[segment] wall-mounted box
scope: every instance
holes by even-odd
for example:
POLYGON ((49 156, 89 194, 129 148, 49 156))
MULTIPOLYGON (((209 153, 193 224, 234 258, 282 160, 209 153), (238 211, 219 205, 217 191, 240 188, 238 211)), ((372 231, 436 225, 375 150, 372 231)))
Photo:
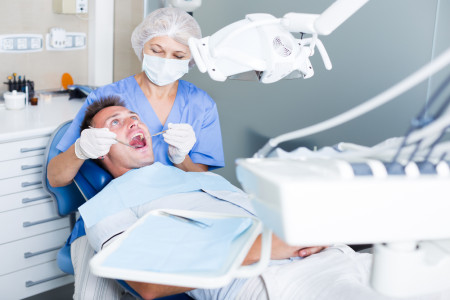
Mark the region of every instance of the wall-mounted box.
POLYGON ((54 13, 67 14, 78 14, 87 13, 88 11, 88 0, 53 0, 53 11, 54 13))

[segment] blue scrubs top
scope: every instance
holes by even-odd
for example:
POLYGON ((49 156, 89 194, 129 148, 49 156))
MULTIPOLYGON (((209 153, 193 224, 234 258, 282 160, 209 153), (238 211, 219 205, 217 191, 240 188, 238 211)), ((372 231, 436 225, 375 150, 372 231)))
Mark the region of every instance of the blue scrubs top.
MULTIPOLYGON (((113 95, 118 96, 124 101, 127 108, 139 114, 140 118, 148 127, 151 134, 166 130, 168 123, 188 123, 193 127, 197 141, 193 147, 189 155, 193 162, 208 165, 210 170, 224 166, 224 158, 221 133, 219 119, 216 105, 212 98, 204 91, 192 84, 179 79, 177 94, 171 111, 165 125, 161 123, 133 75, 120 81, 99 88, 90 93, 82 107, 74 119, 71 125, 57 146, 60 151, 66 151, 76 140, 80 135, 80 126, 84 117, 85 111, 88 106, 102 97, 113 95)), ((152 137, 153 148, 155 160, 167 165, 172 165, 168 157, 168 144, 165 143, 162 135, 152 137)))

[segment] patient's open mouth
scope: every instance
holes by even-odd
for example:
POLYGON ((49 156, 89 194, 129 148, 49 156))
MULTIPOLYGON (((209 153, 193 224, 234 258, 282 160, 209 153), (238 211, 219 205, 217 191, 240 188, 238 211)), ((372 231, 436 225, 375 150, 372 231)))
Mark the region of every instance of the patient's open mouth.
POLYGON ((135 148, 141 148, 146 146, 146 141, 143 134, 141 133, 136 133, 132 138, 129 143, 129 144, 135 148))

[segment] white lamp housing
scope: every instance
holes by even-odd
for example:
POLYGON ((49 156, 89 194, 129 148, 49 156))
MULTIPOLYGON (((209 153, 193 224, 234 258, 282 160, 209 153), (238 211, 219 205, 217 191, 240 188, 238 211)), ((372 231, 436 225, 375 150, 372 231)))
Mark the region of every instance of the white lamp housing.
POLYGON ((272 83, 281 79, 308 78, 315 74, 309 59, 314 53, 314 47, 317 46, 327 69, 331 69, 331 63, 324 47, 315 34, 312 38, 296 39, 285 27, 283 21, 269 14, 248 14, 244 19, 228 25, 211 36, 200 39, 190 38, 189 44, 192 55, 200 71, 208 73, 212 79, 224 82, 227 78, 245 80, 258 80, 264 83, 272 83))
POLYGON ((202 2, 201 0, 165 0, 167 1, 169 5, 185 10, 187 12, 193 12, 193 11, 201 6, 202 2))

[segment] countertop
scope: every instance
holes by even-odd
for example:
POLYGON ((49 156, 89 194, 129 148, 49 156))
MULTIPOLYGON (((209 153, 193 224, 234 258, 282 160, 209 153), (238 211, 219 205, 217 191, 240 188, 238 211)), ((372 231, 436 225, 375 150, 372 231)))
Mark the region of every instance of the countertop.
POLYGON ((67 95, 45 95, 39 98, 38 105, 34 106, 29 105, 20 110, 7 110, 3 105, 0 109, 0 143, 20 140, 27 136, 44 136, 50 134, 63 122, 73 119, 84 102, 84 99, 75 99, 69 100, 67 95))

